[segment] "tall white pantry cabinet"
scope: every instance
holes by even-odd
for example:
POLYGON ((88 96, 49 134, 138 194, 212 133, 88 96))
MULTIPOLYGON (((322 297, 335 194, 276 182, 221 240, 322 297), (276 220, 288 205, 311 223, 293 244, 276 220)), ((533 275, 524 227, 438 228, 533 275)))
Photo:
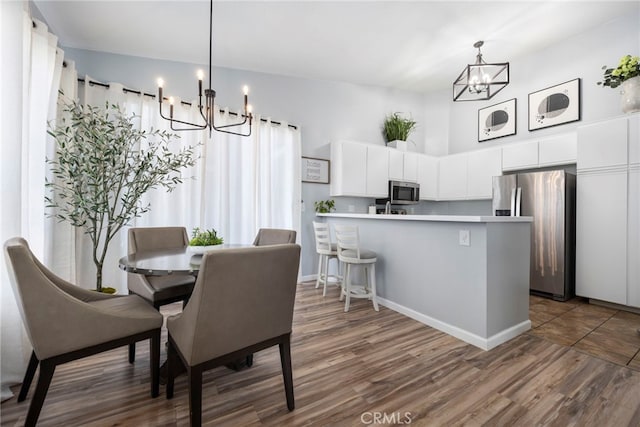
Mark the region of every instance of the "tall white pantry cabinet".
POLYGON ((640 308, 640 115, 636 115, 614 119, 579 127, 577 131, 578 140, 577 149, 576 294, 585 297, 640 308))

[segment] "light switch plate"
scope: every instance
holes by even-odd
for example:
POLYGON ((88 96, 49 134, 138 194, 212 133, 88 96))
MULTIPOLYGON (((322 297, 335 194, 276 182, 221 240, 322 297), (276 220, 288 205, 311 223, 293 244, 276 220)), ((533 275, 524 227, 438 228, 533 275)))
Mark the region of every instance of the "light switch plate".
POLYGON ((459 230, 459 245, 464 246, 470 246, 470 234, 469 230, 459 230))

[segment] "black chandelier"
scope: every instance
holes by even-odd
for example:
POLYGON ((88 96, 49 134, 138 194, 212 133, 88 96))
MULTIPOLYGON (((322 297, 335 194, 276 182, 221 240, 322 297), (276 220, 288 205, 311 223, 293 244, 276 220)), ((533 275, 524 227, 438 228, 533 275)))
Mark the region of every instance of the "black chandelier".
POLYGON ((174 102, 173 97, 169 97, 170 106, 168 118, 162 112, 163 100, 163 80, 158 78, 158 95, 160 116, 164 119, 170 121, 170 126, 173 131, 202 130, 208 128, 211 136, 212 130, 240 136, 250 136, 251 132, 252 116, 251 107, 248 103, 248 87, 244 85, 244 112, 240 115, 242 120, 235 123, 216 126, 214 118, 215 116, 215 100, 216 92, 212 88, 212 50, 213 28, 213 0, 210 0, 210 27, 209 50, 209 88, 204 90, 205 106, 202 101, 203 95, 202 85, 204 76, 203 70, 199 70, 197 74, 198 82, 199 111, 204 123, 193 123, 180 120, 174 118, 174 102), (245 125, 248 121, 248 130, 245 134, 241 131, 235 132, 232 128, 245 125), (184 125, 181 127, 174 127, 174 124, 184 125))
POLYGON ((509 63, 486 63, 482 58, 482 54, 480 49, 484 42, 479 40, 472 46, 478 49, 475 64, 469 64, 462 72, 453 84, 453 101, 462 101, 485 100, 490 99, 509 83, 509 63))

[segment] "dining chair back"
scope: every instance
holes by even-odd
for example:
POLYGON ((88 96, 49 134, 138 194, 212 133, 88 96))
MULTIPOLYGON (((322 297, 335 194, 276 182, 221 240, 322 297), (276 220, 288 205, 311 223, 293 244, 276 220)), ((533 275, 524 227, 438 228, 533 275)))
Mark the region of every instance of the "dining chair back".
POLYGON ((296 241, 297 234, 295 230, 266 228, 260 228, 254 240, 253 245, 256 246, 260 246, 280 244, 291 243, 295 243, 296 241))
POLYGON ((293 385, 290 354, 290 341, 300 253, 300 246, 295 244, 285 244, 259 247, 228 249, 207 253, 203 257, 197 281, 190 301, 181 314, 167 318, 167 326, 169 338, 168 361, 167 398, 173 398, 174 378, 180 362, 187 368, 189 386, 191 425, 200 425, 202 398, 202 373, 206 370, 223 365, 274 345, 279 345, 287 405, 290 411, 294 409, 293 385))
POLYGON ((57 365, 146 339, 150 339, 151 395, 155 398, 159 392, 160 331, 164 317, 136 295, 116 296, 87 290, 65 281, 50 271, 34 256, 25 239, 13 237, 4 243, 5 257, 10 275, 10 280, 22 319, 33 350, 18 398, 18 402, 25 400, 32 380, 39 365, 39 379, 26 416, 25 426, 32 426, 36 424, 52 378, 57 365))

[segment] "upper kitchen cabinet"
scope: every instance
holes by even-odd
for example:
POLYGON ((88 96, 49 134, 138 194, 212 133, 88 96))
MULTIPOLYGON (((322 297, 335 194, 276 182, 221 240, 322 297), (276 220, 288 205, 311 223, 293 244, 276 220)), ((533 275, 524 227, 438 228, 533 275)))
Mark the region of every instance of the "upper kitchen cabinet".
POLYGON ((349 141, 339 141, 331 143, 331 173, 330 196, 339 196, 380 197, 386 197, 388 192, 388 172, 389 164, 388 149, 384 147, 349 141))
POLYGON ((418 182, 420 186, 420 200, 438 200, 438 174, 439 162, 438 158, 426 155, 417 155, 417 166, 418 182))
POLYGON ((492 199, 492 177, 502 175, 502 151, 500 147, 492 148, 469 152, 467 160, 467 193, 466 197, 469 199, 492 199))
POLYGON ((461 200, 467 198, 467 185, 468 157, 467 153, 450 155, 439 158, 439 176, 438 183, 439 189, 438 200, 461 200))
POLYGON ((505 171, 511 171, 576 163, 577 153, 577 134, 573 132, 569 133, 556 135, 534 140, 506 145, 502 149, 502 169, 505 171))
POLYGON ((402 151, 394 149, 389 149, 388 153, 389 157, 389 171, 388 176, 389 180, 407 181, 414 182, 418 182, 418 159, 419 155, 417 153, 402 151))

